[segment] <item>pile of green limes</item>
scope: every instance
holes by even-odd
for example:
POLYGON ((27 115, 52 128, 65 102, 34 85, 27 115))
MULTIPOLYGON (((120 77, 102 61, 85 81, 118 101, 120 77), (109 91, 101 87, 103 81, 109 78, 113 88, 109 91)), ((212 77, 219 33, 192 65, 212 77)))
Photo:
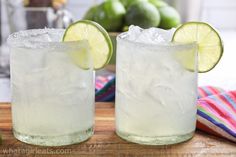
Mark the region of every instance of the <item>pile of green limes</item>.
POLYGON ((126 31, 129 25, 136 25, 142 27, 142 28, 157 27, 165 29, 169 29, 175 27, 179 25, 181 20, 179 14, 176 9, 168 5, 165 1, 161 0, 105 0, 104 2, 98 5, 93 6, 85 13, 84 19, 94 21, 98 23, 102 26, 108 31, 126 31))

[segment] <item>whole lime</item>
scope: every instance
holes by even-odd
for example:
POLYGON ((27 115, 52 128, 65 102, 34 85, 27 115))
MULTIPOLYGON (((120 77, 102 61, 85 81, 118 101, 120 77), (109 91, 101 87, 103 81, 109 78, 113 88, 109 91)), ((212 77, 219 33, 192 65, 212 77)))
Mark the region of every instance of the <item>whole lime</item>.
POLYGON ((165 2, 161 0, 147 0, 155 6, 155 7, 159 8, 164 7, 169 5, 165 2))
POLYGON ((146 1, 146 2, 149 0, 120 0, 120 2, 125 6, 123 7, 127 8, 134 3, 142 1, 146 1))
POLYGON ((160 21, 160 15, 158 10, 155 6, 148 2, 144 2, 143 1, 135 3, 134 3, 128 8, 127 13, 125 19, 127 25, 137 25, 143 28, 156 27, 159 25, 160 21))
POLYGON ((123 25, 122 32, 124 32, 128 31, 129 27, 130 26, 125 25, 124 27, 123 25))
POLYGON ((120 1, 118 0, 108 0, 99 5, 95 12, 94 19, 94 21, 98 23, 104 27, 107 31, 119 31, 122 27, 124 19, 125 14, 126 12, 124 7, 120 1))
POLYGON ((83 19, 88 20, 94 20, 94 16, 97 8, 98 8, 98 5, 95 5, 91 7, 85 14, 83 18, 83 19))
POLYGON ((163 7, 159 8, 160 15, 161 17, 161 21, 159 27, 165 29, 172 29, 170 28, 175 27, 177 26, 181 23, 181 19, 179 14, 176 10, 176 9, 170 6, 165 6, 167 7, 163 7))

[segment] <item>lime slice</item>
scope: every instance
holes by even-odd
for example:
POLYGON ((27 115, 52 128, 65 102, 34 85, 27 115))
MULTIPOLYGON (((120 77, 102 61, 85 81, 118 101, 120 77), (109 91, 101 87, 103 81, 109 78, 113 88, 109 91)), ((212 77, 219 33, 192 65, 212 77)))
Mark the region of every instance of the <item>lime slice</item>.
MULTIPOLYGON (((172 42, 185 43, 189 43, 196 42, 198 47, 198 72, 203 73, 203 72, 207 72, 213 69, 217 64, 221 58, 223 53, 223 44, 221 38, 218 33, 213 27, 206 23, 202 22, 187 22, 176 29, 172 39, 172 42)), ((192 68, 188 67, 186 68, 190 69, 192 68)))
MULTIPOLYGON (((93 60, 94 69, 99 69, 103 68, 106 64, 108 64, 113 52, 113 49, 111 40, 108 34, 104 28, 97 23, 92 21, 86 20, 82 20, 74 23, 69 26, 66 30, 63 37, 63 41, 76 41, 87 40, 89 44, 92 58, 93 60)), ((82 61, 78 55, 78 61, 76 61, 81 63, 79 64, 82 65, 84 64, 80 62, 82 61)), ((76 55, 73 56, 76 57, 76 55)))
POLYGON ((87 70, 91 68, 93 68, 93 64, 91 55, 90 51, 90 47, 88 41, 86 40, 79 40, 81 41, 72 42, 73 44, 72 48, 70 47, 72 49, 68 49, 68 53, 70 58, 71 58, 74 63, 75 64, 79 66, 81 68, 85 70, 87 70))

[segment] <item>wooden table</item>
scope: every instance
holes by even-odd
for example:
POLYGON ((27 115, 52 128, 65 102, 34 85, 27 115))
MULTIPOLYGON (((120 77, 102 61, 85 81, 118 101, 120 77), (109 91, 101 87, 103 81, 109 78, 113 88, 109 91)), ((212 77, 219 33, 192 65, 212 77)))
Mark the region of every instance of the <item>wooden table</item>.
POLYGON ((21 157, 40 157, 44 156, 51 157, 66 157, 77 156, 81 157, 85 156, 108 157, 166 157, 236 157, 236 144, 220 138, 209 135, 199 131, 197 131, 193 139, 189 141, 180 144, 165 146, 148 146, 135 144, 127 142, 121 139, 115 134, 114 117, 114 103, 96 103, 96 119, 95 132, 94 136, 87 141, 82 143, 68 146, 56 147, 45 147, 29 145, 21 142, 15 139, 12 134, 11 113, 11 109, 10 104, 0 104, 0 128, 3 138, 3 143, 0 147, 0 157, 10 157, 14 156, 21 157))

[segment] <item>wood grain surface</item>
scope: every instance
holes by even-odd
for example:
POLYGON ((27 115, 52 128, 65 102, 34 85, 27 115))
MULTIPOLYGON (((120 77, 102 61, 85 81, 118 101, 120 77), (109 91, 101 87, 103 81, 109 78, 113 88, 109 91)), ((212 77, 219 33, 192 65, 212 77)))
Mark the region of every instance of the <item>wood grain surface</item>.
POLYGON ((115 134, 114 115, 114 103, 96 103, 96 119, 95 132, 94 136, 87 141, 82 143, 68 146, 56 147, 48 147, 36 146, 23 143, 15 139, 12 133, 11 113, 11 109, 10 104, 0 104, 0 130, 2 135, 3 141, 2 145, 0 145, 0 157, 44 157, 42 156, 51 157, 82 157, 86 156, 103 157, 236 157, 236 144, 220 138, 209 135, 199 131, 196 131, 194 138, 186 142, 180 144, 165 146, 147 146, 130 143, 125 141, 121 139, 115 134))

